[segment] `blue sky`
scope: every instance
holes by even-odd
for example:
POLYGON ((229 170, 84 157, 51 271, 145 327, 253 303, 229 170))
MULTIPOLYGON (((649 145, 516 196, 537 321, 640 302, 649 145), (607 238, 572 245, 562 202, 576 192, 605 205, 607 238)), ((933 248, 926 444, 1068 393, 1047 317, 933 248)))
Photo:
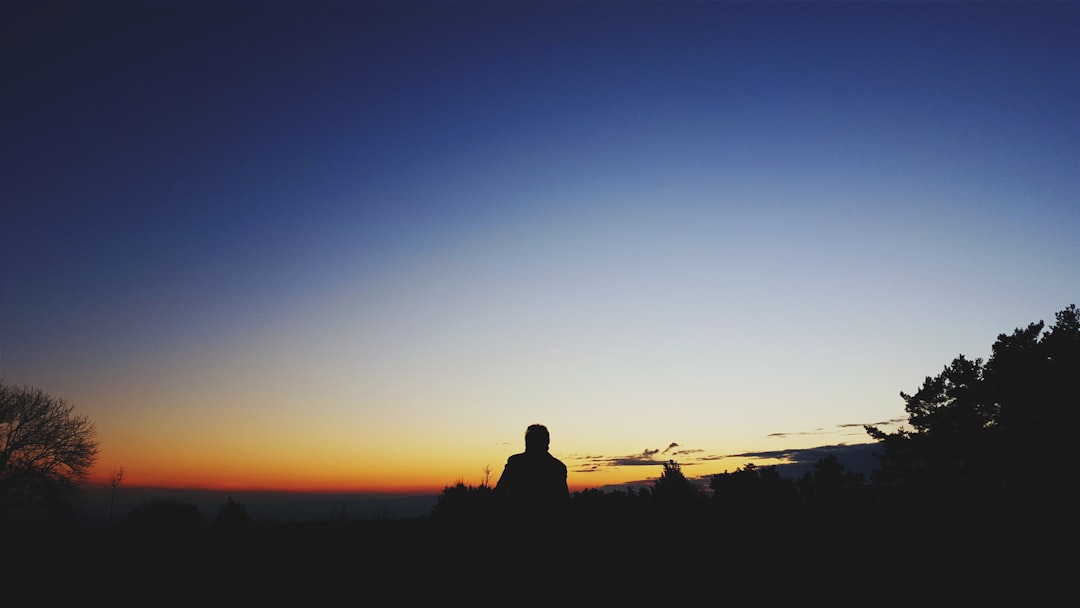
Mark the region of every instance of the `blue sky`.
POLYGON ((120 464, 146 483, 203 479, 285 488, 315 468, 322 483, 383 487, 400 478, 428 484, 477 476, 518 448, 525 425, 545 421, 580 486, 642 474, 613 464, 678 443, 695 474, 735 468, 738 454, 866 441, 857 425, 904 417, 899 391, 910 391, 959 353, 986 357, 996 334, 1045 318, 1077 300, 1080 191, 1080 8, 1071 3, 623 3, 180 3, 5 6, 3 56, 9 86, 3 102, 0 331, 5 382, 35 385, 74 402, 100 429, 103 471, 120 464))

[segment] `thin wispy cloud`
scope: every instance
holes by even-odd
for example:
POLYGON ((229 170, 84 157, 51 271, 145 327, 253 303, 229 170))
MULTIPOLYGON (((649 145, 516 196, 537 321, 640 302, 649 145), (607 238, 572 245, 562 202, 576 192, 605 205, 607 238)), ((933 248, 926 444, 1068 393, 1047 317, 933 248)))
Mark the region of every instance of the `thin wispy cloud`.
MULTIPOLYGON (((878 466, 877 455, 880 449, 877 443, 844 444, 840 443, 807 448, 744 452, 727 454, 702 454, 690 459, 677 461, 684 468, 695 465, 702 466, 713 462, 732 459, 756 461, 771 461, 770 467, 774 466, 784 475, 790 477, 799 477, 807 471, 811 471, 816 463, 827 456, 836 456, 847 470, 868 475, 878 466)), ((696 475, 687 475, 687 479, 704 487, 708 485, 714 475, 729 471, 706 471, 696 475)), ((627 482, 620 486, 648 486, 656 481, 658 474, 627 482)), ((603 460, 604 465, 594 464, 595 468, 581 471, 585 472, 598 470, 603 466, 608 466, 609 461, 603 460)), ((656 460, 652 464, 659 466, 667 462, 656 460)))
POLYGON ((688 449, 684 450, 679 450, 672 453, 673 455, 678 456, 689 456, 689 455, 702 453, 705 451, 701 449, 688 449))
POLYGON ((720 459, 726 456, 707 454, 704 450, 697 448, 676 449, 682 446, 676 442, 671 442, 664 448, 647 448, 638 453, 626 455, 569 455, 566 459, 574 472, 594 472, 609 468, 622 467, 663 466, 677 456, 680 466, 693 466, 701 462, 720 459))
POLYGON ((860 435, 865 434, 865 426, 886 427, 894 427, 906 422, 908 418, 894 418, 888 420, 876 422, 841 423, 831 429, 822 427, 811 430, 801 431, 769 433, 766 437, 771 438, 782 438, 802 436, 833 435, 839 433, 845 435, 860 435))
POLYGON ((819 435, 833 432, 831 431, 827 431, 822 428, 818 428, 811 431, 785 432, 770 433, 766 437, 773 438, 782 438, 796 436, 802 436, 819 435))
MULTIPOLYGON (((618 455, 595 454, 579 455, 572 454, 564 458, 571 471, 578 473, 589 473, 624 467, 660 467, 671 461, 676 461, 682 468, 700 466, 723 461, 769 461, 770 465, 795 471, 807 470, 822 458, 831 455, 836 455, 846 461, 852 469, 867 472, 877 464, 874 454, 878 446, 875 442, 834 443, 806 448, 791 448, 733 453, 718 453, 681 445, 677 442, 669 442, 665 448, 647 448, 637 453, 618 455)), ((857 429, 860 435, 865 433, 864 426, 868 423, 846 423, 837 425, 831 430, 823 427, 806 431, 770 433, 767 437, 774 438, 827 435, 837 436, 837 428, 845 432, 839 434, 852 434, 857 429)), ((705 483, 715 474, 726 472, 718 470, 687 478, 700 483, 705 483)), ((904 417, 869 424, 880 427, 904 423, 904 417)), ((651 484, 658 475, 651 475, 628 484, 651 484)))
MULTIPOLYGON (((734 453, 724 453, 710 452, 703 449, 684 446, 677 442, 670 442, 663 448, 646 448, 637 453, 610 455, 605 454, 569 455, 565 459, 571 470, 580 474, 624 467, 659 467, 673 460, 683 467, 690 467, 731 460, 745 460, 780 461, 780 466, 803 465, 816 462, 828 454, 839 453, 857 454, 861 464, 865 465, 865 456, 876 444, 869 441, 849 443, 833 443, 821 446, 734 453)), ((870 423, 844 423, 831 427, 819 427, 811 430, 769 433, 768 438, 784 438, 818 436, 865 435, 865 426, 889 427, 902 424, 907 418, 894 418, 888 420, 870 423)))

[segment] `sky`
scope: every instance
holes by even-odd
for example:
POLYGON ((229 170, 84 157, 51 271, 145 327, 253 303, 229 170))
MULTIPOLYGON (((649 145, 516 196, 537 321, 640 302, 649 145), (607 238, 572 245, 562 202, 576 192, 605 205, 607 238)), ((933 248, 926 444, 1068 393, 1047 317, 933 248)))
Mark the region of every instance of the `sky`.
POLYGON ((522 450, 525 426, 546 423, 574 490, 655 478, 669 459, 693 477, 783 461, 786 453, 869 442, 864 424, 894 426, 906 418, 899 392, 912 392, 959 354, 986 358, 998 334, 1044 319, 1080 299, 1080 4, 1061 2, 487 2, 179 2, 5 3, 0 23, 5 92, 0 99, 0 376, 6 384, 44 389, 95 422, 100 449, 94 480, 122 466, 125 484, 230 489, 417 491, 497 477, 508 456, 522 450))

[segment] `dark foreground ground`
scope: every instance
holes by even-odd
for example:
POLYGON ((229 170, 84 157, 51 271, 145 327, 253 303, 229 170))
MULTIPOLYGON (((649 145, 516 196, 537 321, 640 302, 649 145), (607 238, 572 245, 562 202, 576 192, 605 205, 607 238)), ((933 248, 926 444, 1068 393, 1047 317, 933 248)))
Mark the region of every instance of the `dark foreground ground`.
POLYGON ((515 549, 515 540, 491 521, 441 521, 421 518, 330 523, 264 524, 234 531, 208 526, 190 532, 133 530, 119 527, 24 529, 6 532, 0 539, 2 607, 97 605, 108 606, 543 606, 848 605, 972 605, 976 603, 1042 605, 1057 593, 1046 563, 1073 563, 1071 552, 1058 558, 1054 539, 1035 537, 1017 529, 1005 534, 977 524, 955 523, 928 528, 899 521, 849 522, 805 521, 696 521, 673 519, 577 519, 531 567, 515 549))

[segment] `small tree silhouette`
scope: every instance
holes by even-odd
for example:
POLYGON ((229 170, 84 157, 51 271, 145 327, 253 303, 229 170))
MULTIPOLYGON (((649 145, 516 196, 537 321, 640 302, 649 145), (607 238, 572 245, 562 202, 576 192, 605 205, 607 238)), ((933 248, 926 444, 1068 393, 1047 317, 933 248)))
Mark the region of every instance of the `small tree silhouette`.
POLYGON ((244 527, 250 524, 250 518, 245 506, 240 502, 235 501, 229 496, 226 502, 219 507, 214 523, 221 526, 232 528, 237 528, 244 527))
POLYGON ((198 529, 205 524, 205 518, 203 514, 195 505, 179 499, 165 498, 153 498, 129 512, 126 522, 128 526, 140 529, 187 531, 198 529))
POLYGON ((697 504, 704 496, 700 488, 692 482, 682 473, 681 467, 676 461, 672 460, 663 464, 663 471, 653 486, 652 499, 657 508, 658 512, 665 514, 684 514, 695 508, 697 504))
POLYGON ((110 484, 111 488, 110 499, 109 518, 110 524, 113 520, 113 515, 117 490, 121 483, 125 472, 124 467, 118 467, 120 468, 114 469, 110 477, 110 484))
POLYGON ((328 521, 338 523, 347 521, 347 501, 343 500, 336 500, 331 506, 328 521))

